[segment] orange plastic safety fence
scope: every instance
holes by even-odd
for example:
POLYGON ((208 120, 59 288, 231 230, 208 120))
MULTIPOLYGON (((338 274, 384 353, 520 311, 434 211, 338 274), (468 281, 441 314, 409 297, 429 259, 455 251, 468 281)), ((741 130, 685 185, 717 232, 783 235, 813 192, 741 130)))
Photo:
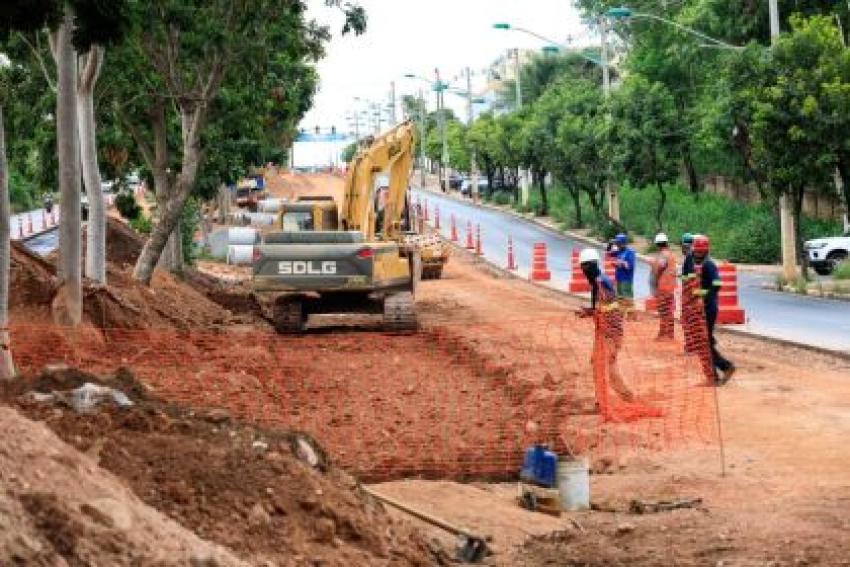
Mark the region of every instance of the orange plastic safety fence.
POLYGON ((64 363, 95 374, 105 374, 125 366, 166 401, 193 406, 228 409, 232 416, 269 426, 305 430, 317 438, 336 462, 367 480, 399 478, 412 475, 431 478, 510 478, 516 474, 525 449, 534 442, 548 442, 557 452, 616 457, 629 452, 664 449, 684 442, 713 443, 716 416, 709 389, 699 386, 703 374, 696 356, 684 354, 682 343, 654 343, 656 320, 626 321, 615 363, 635 398, 624 402, 609 387, 606 365, 612 362, 610 341, 599 336, 604 329, 592 319, 578 319, 571 311, 544 318, 431 325, 415 333, 397 334, 361 330, 294 337, 255 331, 207 332, 163 330, 140 331, 83 329, 69 335, 56 328, 15 326, 10 330, 16 362, 24 372, 36 372, 49 363, 64 363))

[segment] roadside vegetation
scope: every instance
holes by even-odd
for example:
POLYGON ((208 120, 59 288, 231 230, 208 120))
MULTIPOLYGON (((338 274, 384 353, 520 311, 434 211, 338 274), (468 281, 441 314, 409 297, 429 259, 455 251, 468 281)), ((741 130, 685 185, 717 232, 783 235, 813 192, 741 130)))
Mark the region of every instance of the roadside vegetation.
MULTIPOLYGON (((521 68, 522 106, 517 105, 514 82, 506 81, 494 112, 482 113, 469 125, 446 113, 450 168, 468 172, 473 154, 487 183, 483 197, 498 203, 519 202, 519 170, 528 171, 532 195, 526 209, 541 215, 550 215, 571 228, 585 228, 604 236, 621 230, 648 237, 657 232, 704 231, 712 237, 718 254, 748 262, 768 263, 779 260, 778 199, 786 196, 796 220, 799 260, 806 237, 839 234, 837 223, 817 221, 803 216, 804 194, 819 192, 848 200, 850 177, 850 51, 845 47, 850 26, 850 5, 830 1, 780 2, 781 35, 771 43, 766 2, 742 3, 736 0, 689 0, 661 5, 655 0, 636 0, 628 4, 633 11, 651 13, 698 30, 741 49, 706 49, 697 39, 670 26, 643 19, 613 21, 613 41, 626 55, 615 71, 611 96, 604 96, 597 53, 592 50, 539 54, 521 68), (719 175, 750 190, 755 205, 705 193, 701 179, 719 175), (608 218, 605 185, 609 177, 621 190, 620 223, 608 218)), ((432 112, 425 118, 424 151, 433 164, 440 161, 442 149, 437 118, 432 112)), ((588 21, 621 3, 610 0, 576 0, 588 21)), ((409 97, 404 100, 410 117, 420 116, 421 102, 409 97)))

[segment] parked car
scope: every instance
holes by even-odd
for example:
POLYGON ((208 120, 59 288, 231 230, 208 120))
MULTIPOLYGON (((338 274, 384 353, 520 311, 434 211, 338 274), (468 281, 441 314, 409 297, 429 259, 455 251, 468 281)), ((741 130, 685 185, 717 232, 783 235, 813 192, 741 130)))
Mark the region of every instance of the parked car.
POLYGON ((804 248, 807 253, 810 266, 820 275, 828 275, 832 273, 836 264, 850 257, 850 230, 846 230, 842 236, 834 237, 828 237, 810 240, 804 243, 804 248))
MULTIPOLYGON (((460 193, 465 196, 471 196, 472 190, 472 183, 471 179, 464 179, 460 187, 460 193)), ((478 176, 478 192, 486 191, 489 186, 488 179, 484 176, 478 176)))
POLYGON ((453 173, 449 175, 449 189, 460 189, 463 181, 464 181, 464 177, 457 173, 453 173))

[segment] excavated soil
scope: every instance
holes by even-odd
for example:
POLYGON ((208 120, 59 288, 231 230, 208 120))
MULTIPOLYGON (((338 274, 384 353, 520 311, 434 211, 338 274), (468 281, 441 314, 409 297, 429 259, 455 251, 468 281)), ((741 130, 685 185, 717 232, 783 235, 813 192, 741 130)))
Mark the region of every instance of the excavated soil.
MULTIPOLYGON (((444 555, 404 522, 392 519, 376 501, 359 490, 357 481, 322 458, 317 469, 292 456, 296 433, 261 429, 232 421, 224 411, 193 411, 158 402, 127 370, 102 379, 73 370, 55 370, 3 385, 2 399, 32 419, 45 423, 55 434, 127 484, 141 500, 207 540, 223 546, 253 565, 442 565, 444 555), (30 400, 24 393, 71 389, 88 381, 121 389, 136 402, 132 408, 105 407, 89 414, 30 400)), ((39 519, 39 532, 52 541, 56 552, 72 565, 87 564, 76 555, 64 514, 43 518, 42 507, 52 511, 63 505, 56 497, 24 500, 24 506, 39 519)))
MULTIPOLYGON (((141 285, 132 278, 132 269, 143 245, 142 238, 121 222, 110 218, 108 224, 107 259, 107 287, 84 281, 84 323, 103 329, 199 328, 212 329, 247 323, 260 323, 254 312, 243 310, 235 312, 205 296, 206 288, 196 288, 176 276, 157 269, 151 287, 141 285)), ((12 325, 36 325, 49 324, 54 320, 51 305, 56 298, 58 285, 53 264, 26 249, 23 245, 13 243, 11 259, 10 317, 12 325)))

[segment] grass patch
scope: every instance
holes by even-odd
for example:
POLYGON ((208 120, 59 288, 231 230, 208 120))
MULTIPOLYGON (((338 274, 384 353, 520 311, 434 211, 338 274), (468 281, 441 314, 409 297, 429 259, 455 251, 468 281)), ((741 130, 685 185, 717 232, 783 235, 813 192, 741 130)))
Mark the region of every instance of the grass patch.
POLYGON ((844 260, 835 264, 834 270, 832 275, 834 280, 850 280, 850 260, 844 260))

